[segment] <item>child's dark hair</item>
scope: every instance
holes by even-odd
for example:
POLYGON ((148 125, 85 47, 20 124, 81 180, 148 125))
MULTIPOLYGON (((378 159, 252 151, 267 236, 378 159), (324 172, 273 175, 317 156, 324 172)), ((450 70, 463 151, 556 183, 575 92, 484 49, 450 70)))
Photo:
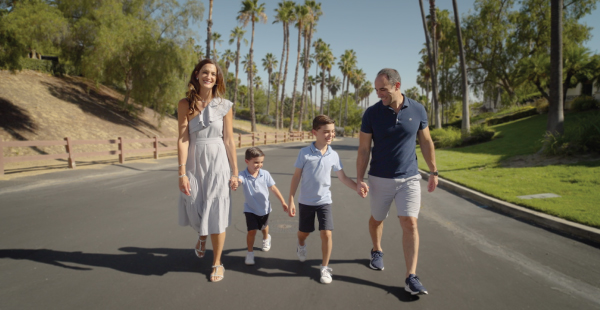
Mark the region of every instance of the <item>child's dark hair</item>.
POLYGON ((326 115, 317 115, 313 120, 313 127, 312 125, 313 130, 319 130, 320 127, 326 125, 331 124, 335 124, 335 120, 326 115))
POLYGON ((263 157, 265 156, 263 152, 260 148, 256 147, 250 147, 252 148, 248 148, 245 153, 245 159, 248 160, 258 157, 263 157))

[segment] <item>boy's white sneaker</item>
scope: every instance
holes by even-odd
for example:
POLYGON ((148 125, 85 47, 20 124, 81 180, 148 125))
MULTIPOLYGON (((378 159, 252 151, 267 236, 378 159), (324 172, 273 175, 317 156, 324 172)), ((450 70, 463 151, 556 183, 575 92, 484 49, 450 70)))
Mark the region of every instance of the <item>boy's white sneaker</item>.
POLYGON ((271 237, 269 233, 267 239, 263 239, 262 247, 262 251, 269 251, 271 247, 271 237))
POLYGON ((303 246, 302 246, 298 244, 297 249, 297 255, 300 261, 303 262, 306 260, 307 251, 306 244, 303 246))
POLYGON ((245 264, 248 265, 253 265, 255 264, 254 257, 254 253, 252 252, 247 252, 247 254, 245 260, 245 264))
POLYGON ((332 282, 332 268, 331 268, 327 266, 322 266, 321 264, 320 269, 321 276, 320 281, 320 282, 324 284, 328 284, 332 282))

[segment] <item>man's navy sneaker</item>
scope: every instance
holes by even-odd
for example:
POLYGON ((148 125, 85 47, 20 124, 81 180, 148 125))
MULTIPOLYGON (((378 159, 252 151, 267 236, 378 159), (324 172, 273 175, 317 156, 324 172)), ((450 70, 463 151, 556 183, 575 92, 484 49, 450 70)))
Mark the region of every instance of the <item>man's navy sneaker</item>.
POLYGON ((379 251, 376 251, 372 250, 371 253, 371 259, 369 267, 375 270, 384 270, 383 257, 383 252, 379 251))
POLYGON ((406 282, 405 290, 413 295, 429 294, 425 288, 421 283, 419 279, 416 275, 412 274, 411 273, 407 279, 406 277, 405 284, 406 282))

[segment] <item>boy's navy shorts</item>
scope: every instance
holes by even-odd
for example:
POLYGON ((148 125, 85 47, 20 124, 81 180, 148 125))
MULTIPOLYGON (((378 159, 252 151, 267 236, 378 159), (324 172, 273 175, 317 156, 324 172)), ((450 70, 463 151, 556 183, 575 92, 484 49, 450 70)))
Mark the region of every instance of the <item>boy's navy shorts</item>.
POLYGON ((299 231, 307 233, 313 232, 315 229, 315 216, 316 214, 319 224, 319 230, 333 230, 333 220, 332 215, 331 204, 326 204, 317 206, 305 205, 299 202, 299 231))
POLYGON ((265 216, 260 216, 250 212, 244 212, 246 219, 247 229, 248 231, 257 230, 262 230, 266 228, 267 225, 268 227, 268 222, 269 214, 263 215, 265 216))

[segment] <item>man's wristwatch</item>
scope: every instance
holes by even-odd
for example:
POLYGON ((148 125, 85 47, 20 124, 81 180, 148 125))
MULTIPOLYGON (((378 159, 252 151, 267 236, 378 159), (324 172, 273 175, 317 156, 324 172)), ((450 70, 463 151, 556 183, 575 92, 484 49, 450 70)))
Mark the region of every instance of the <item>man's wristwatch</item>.
POLYGON ((430 175, 436 176, 440 175, 439 174, 437 170, 435 171, 430 173, 430 175))

